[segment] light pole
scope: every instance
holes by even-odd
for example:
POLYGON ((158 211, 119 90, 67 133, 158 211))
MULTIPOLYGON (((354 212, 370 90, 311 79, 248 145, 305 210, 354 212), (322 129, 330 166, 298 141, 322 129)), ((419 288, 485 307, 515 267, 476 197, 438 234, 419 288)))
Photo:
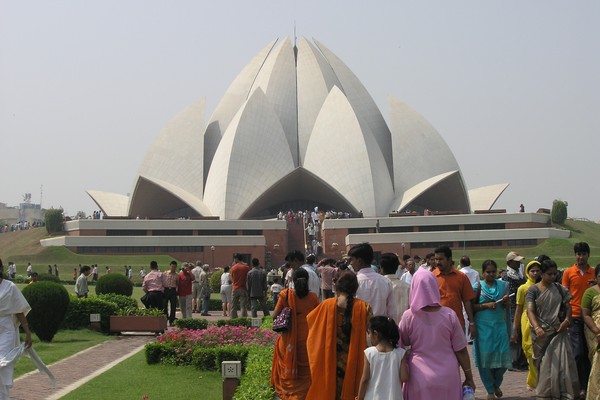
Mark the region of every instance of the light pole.
POLYGON ((211 266, 214 270, 215 267, 214 262, 214 256, 215 246, 212 246, 210 247, 211 251, 211 266))

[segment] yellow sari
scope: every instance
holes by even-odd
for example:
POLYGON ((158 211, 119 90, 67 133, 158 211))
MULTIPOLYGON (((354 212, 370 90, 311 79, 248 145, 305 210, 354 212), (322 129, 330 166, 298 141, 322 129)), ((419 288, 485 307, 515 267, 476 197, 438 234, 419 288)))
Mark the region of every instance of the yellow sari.
MULTIPOLYGON (((596 400, 600 399, 600 349, 595 335, 586 325, 584 330, 589 351, 589 354, 592 366, 587 389, 587 399, 596 400)), ((593 288, 588 288, 584 296, 593 295, 590 308, 592 318, 596 326, 600 327, 600 293, 593 288)), ((582 301, 582 308, 584 308, 584 304, 582 301)))
POLYGON ((533 346, 531 334, 531 329, 529 319, 526 310, 525 302, 527 290, 536 283, 529 275, 529 271, 533 266, 537 266, 539 269, 540 263, 536 261, 533 261, 527 264, 526 271, 527 282, 520 286, 518 289, 516 297, 516 304, 522 306, 523 311, 521 315, 522 348, 528 362, 528 366, 527 385, 532 388, 537 387, 537 369, 533 362, 533 346))

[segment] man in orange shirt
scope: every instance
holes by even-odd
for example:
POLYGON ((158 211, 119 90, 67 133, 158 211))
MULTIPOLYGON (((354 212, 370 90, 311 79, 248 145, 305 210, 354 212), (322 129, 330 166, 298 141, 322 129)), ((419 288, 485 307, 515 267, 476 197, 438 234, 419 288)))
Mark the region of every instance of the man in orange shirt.
MULTIPOLYGON (((576 260, 575 264, 564 271, 562 278, 562 285, 568 289, 572 295, 570 303, 572 311, 572 320, 568 328, 568 331, 577 365, 580 387, 586 389, 591 367, 588 355, 588 350, 586 340, 584 334, 584 324, 581 312, 581 301, 585 291, 595 283, 594 269, 588 264, 588 260, 590 253, 590 248, 588 244, 584 242, 574 244, 574 251, 576 260)), ((584 391, 586 390, 582 389, 582 399, 584 391)))
POLYGON ((472 338, 476 336, 476 327, 474 321, 471 301, 475 298, 475 294, 468 278, 465 274, 459 272, 452 264, 452 251, 448 246, 443 245, 436 248, 434 252, 435 253, 434 264, 437 268, 433 272, 437 279, 440 290, 440 302, 442 306, 448 307, 455 311, 464 331, 465 329, 465 322, 462 311, 463 305, 469 320, 469 332, 472 338))
POLYGON ((247 317, 248 303, 247 278, 248 273, 250 270, 249 266, 244 262, 241 254, 237 253, 233 256, 236 263, 230 270, 230 276, 232 283, 233 294, 232 300, 231 319, 239 317, 237 313, 241 305, 242 317, 247 317))

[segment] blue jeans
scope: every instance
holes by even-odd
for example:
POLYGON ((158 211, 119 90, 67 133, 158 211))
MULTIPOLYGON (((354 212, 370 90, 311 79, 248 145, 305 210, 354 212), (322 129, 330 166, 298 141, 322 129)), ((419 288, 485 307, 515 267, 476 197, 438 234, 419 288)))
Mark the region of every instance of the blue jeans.
POLYGON ((210 297, 203 297, 202 300, 202 307, 201 314, 203 315, 207 315, 209 312, 209 307, 210 297))

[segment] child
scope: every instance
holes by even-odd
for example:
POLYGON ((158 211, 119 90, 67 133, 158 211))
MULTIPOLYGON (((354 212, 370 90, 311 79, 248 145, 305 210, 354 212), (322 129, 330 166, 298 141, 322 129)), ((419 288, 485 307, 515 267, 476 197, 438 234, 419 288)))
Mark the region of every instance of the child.
POLYGON ((279 293, 283 290, 283 288, 281 284, 279 284, 279 277, 277 276, 273 278, 273 283, 270 288, 273 298, 273 302, 274 306, 277 304, 278 298, 279 293))
POLYGON ((384 316, 375 316, 370 319, 367 328, 367 333, 373 346, 366 349, 363 373, 360 384, 358 400, 388 399, 402 399, 402 382, 408 381, 408 368, 404 349, 396 347, 399 340, 399 330, 394 320, 384 316))

